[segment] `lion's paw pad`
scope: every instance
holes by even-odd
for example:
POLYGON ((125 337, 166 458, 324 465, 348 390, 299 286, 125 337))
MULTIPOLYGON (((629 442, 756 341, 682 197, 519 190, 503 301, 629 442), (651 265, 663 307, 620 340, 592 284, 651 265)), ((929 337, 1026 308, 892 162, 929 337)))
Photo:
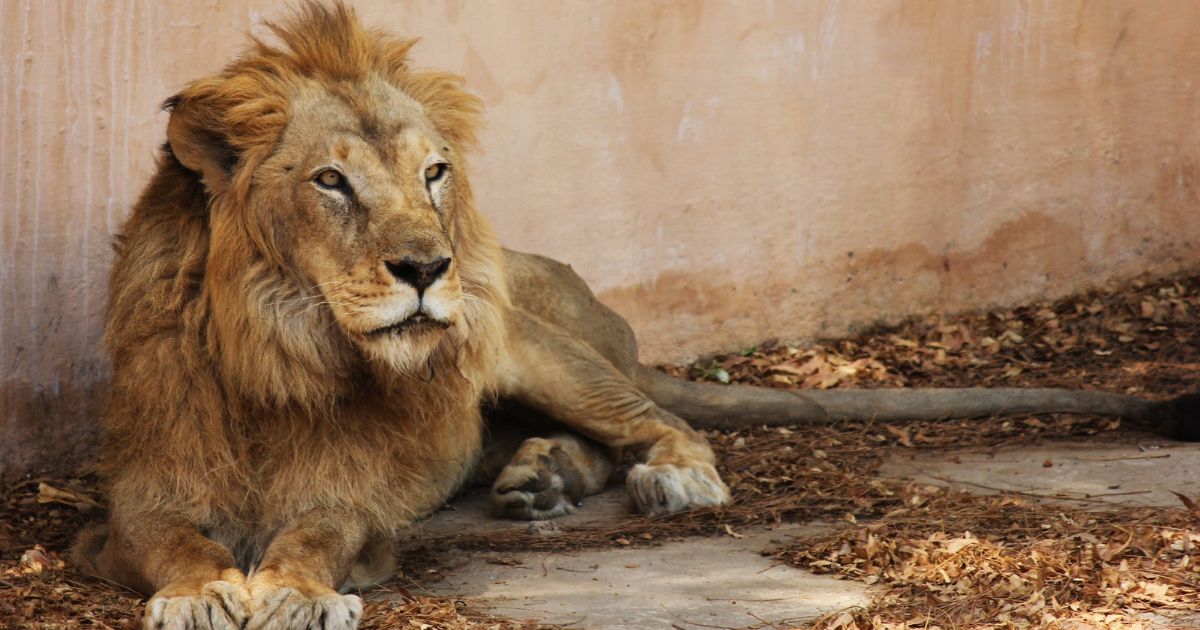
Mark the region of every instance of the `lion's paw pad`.
POLYGON ((493 504, 499 512, 509 517, 530 520, 542 520, 554 518, 573 511, 574 507, 566 495, 564 478, 547 462, 540 462, 534 465, 524 464, 509 464, 501 473, 493 485, 491 498, 493 504))
POLYGON ((244 589, 227 581, 214 581, 205 585, 199 596, 155 596, 148 602, 143 620, 143 627, 147 630, 240 630, 248 618, 246 602, 248 598, 244 589))
POLYGON ((246 626, 247 630, 354 630, 362 616, 362 601, 357 596, 332 593, 310 598, 302 595, 294 589, 285 587, 275 590, 257 602, 254 613, 246 626))
POLYGON ((724 505, 730 501, 729 489, 720 478, 714 467, 704 462, 685 466, 666 464, 653 465, 639 464, 632 468, 627 479, 627 490, 638 512, 653 516, 674 513, 697 508, 724 505))

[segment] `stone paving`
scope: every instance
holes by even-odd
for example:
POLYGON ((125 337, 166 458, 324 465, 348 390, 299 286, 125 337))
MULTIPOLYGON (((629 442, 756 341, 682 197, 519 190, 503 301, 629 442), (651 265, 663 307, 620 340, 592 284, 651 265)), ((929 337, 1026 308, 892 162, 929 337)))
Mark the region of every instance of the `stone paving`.
MULTIPOLYGON (((838 580, 775 564, 761 553, 786 542, 788 537, 819 534, 830 524, 794 524, 772 530, 749 530, 734 536, 683 539, 654 547, 546 553, 451 552, 442 582, 423 585, 432 593, 473 599, 487 605, 494 614, 576 628, 739 628, 751 626, 801 624, 829 612, 868 604, 868 588, 857 582, 838 580)), ((949 485, 981 493, 1012 491, 1059 501, 1137 505, 1177 505, 1173 491, 1194 497, 1200 494, 1200 445, 1154 440, 1124 443, 1054 442, 1039 446, 897 451, 877 474, 937 485, 949 485)), ((485 494, 475 490, 422 524, 414 538, 531 527, 529 523, 496 519, 489 514, 485 494)), ((621 518, 629 509, 622 489, 616 487, 588 500, 582 509, 558 522, 569 527, 599 525, 621 518)), ((537 524, 553 530, 556 524, 537 524)))
MULTIPOLYGON (((802 622, 832 611, 867 604, 866 588, 861 583, 838 580, 773 563, 761 553, 786 542, 789 536, 814 535, 829 526, 808 524, 737 532, 737 536, 693 538, 652 547, 582 551, 561 553, 459 552, 449 554, 452 558, 441 582, 423 585, 432 593, 468 598, 483 603, 496 615, 580 628, 738 628, 765 623, 802 622)), ((529 523, 497 520, 488 513, 485 495, 475 491, 423 523, 416 537, 487 531, 502 528, 529 528, 529 523)), ((561 520, 563 525, 584 526, 618 519, 628 511, 623 489, 615 488, 588 500, 582 510, 561 520)))

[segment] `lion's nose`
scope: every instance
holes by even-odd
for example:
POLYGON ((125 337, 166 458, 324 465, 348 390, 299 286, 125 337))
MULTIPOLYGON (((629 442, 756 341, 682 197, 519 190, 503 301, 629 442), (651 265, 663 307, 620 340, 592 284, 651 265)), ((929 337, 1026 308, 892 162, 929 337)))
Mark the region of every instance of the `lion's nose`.
POLYGON ((447 257, 441 257, 428 262, 421 262, 411 258, 405 258, 398 261, 384 262, 389 271, 397 280, 409 284, 421 293, 431 285, 446 272, 450 265, 451 259, 447 257))

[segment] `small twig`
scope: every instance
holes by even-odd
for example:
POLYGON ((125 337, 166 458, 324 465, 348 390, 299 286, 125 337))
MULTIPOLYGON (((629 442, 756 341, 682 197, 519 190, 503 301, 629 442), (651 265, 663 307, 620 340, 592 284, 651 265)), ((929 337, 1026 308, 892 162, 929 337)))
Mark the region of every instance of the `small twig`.
POLYGON ((1054 499, 1098 503, 1105 504, 1109 502, 1096 500, 1095 497, 1112 496, 1117 496, 1129 494, 1143 494, 1152 492, 1144 491, 1098 495, 1072 496, 1068 494, 1046 494, 1003 488, 962 480, 957 480, 920 471, 924 475, 937 480, 952 484, 961 484, 1002 493, 1013 494, 1040 499, 1054 499))
POLYGON ((1077 461, 1102 462, 1136 460, 1159 459, 1169 458, 1172 456, 1169 454, 1142 456, 1131 456, 1109 457, 1097 457, 1093 458, 1089 457, 1074 457, 1069 459, 1077 461))
MULTIPOLYGON (((1144 490, 1142 491, 1133 491, 1098 494, 1091 494, 1085 493, 1083 496, 1089 498, 1122 496, 1134 495, 1149 494, 1153 492, 1149 490, 1144 490)), ((1068 496, 1062 498, 1072 498, 1068 496)))
MULTIPOLYGON (((769 602, 790 600, 799 598, 801 596, 795 596, 791 597, 771 598, 762 599, 746 598, 719 598, 705 597, 706 601, 757 602, 769 602)), ((772 565, 776 567, 781 565, 772 565)))

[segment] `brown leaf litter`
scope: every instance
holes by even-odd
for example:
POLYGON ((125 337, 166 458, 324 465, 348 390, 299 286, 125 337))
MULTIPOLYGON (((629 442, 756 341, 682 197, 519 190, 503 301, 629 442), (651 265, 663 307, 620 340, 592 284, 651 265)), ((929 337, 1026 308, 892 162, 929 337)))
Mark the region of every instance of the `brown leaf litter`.
MULTIPOLYGON (((635 516, 602 525, 505 530, 421 540, 407 545, 400 557, 404 575, 378 589, 398 597, 369 602, 365 628, 518 628, 531 624, 492 616, 476 602, 411 594, 436 576, 447 549, 568 551, 583 548, 653 545, 688 535, 731 536, 746 527, 810 520, 842 521, 842 525, 824 537, 796 540, 773 554, 779 562, 872 584, 873 601, 866 609, 841 611, 814 622, 821 628, 1154 628, 1200 607, 1197 547, 1200 515, 1191 496, 1177 508, 1109 507, 1094 509, 1040 502, 1016 495, 983 496, 880 477, 877 470, 890 451, 1037 442, 1067 436, 1129 441, 1132 428, 1113 420, 1055 414, 1050 416, 744 430, 709 434, 734 497, 731 506, 654 519, 635 516)), ((1165 398, 1195 388, 1200 379, 1200 276, 1182 276, 1093 292, 1052 303, 950 316, 937 315, 864 331, 850 338, 794 347, 772 340, 745 351, 663 368, 677 375, 774 387, 1049 386, 1082 387, 1165 398)), ((103 513, 93 478, 27 480, 8 488, 0 499, 0 625, 23 628, 135 628, 142 603, 136 594, 74 573, 64 555, 81 524, 103 513)))

